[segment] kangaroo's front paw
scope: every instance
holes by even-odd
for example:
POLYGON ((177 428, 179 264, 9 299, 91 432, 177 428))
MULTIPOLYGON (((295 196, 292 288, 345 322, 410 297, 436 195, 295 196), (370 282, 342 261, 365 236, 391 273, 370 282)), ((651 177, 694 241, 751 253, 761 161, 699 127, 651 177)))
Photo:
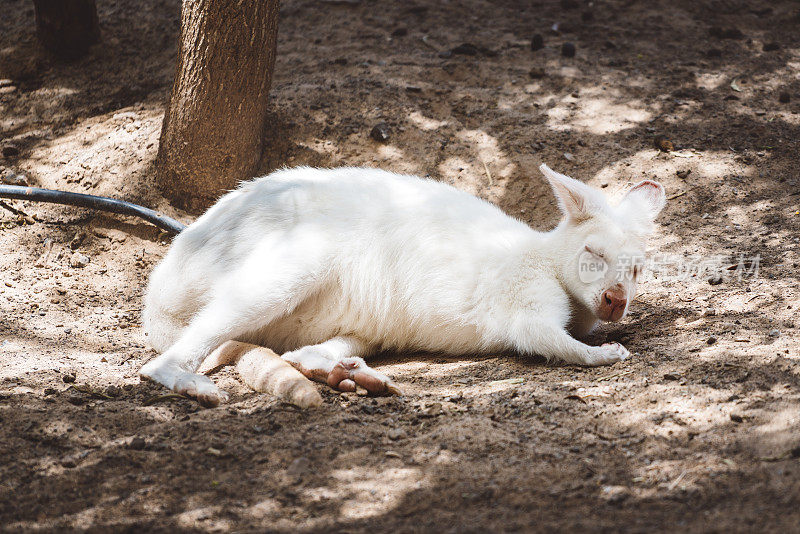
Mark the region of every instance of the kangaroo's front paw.
POLYGON ((177 393, 188 397, 195 398, 203 407, 215 407, 229 399, 228 394, 216 386, 211 379, 203 375, 185 372, 177 377, 173 390, 177 393))
POLYGON ((140 369, 139 373, 142 378, 148 379, 159 383, 179 394, 196 399, 202 405, 206 407, 215 407, 229 399, 228 394, 216 386, 211 379, 203 375, 188 372, 157 357, 145 365, 140 369))
POLYGON ((627 359, 630 355, 629 351, 619 343, 613 342, 604 344, 598 347, 592 347, 590 354, 590 358, 587 361, 587 365, 596 366, 607 365, 627 359))

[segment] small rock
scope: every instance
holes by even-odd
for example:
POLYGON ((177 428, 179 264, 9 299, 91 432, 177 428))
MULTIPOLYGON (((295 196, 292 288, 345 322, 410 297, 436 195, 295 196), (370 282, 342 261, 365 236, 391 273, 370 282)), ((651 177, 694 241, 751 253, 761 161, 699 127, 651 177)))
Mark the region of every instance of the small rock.
POLYGON ((408 31, 409 30, 405 27, 398 27, 392 32, 391 36, 394 37, 401 37, 407 35, 408 31))
POLYGON ((29 186, 29 182, 27 177, 25 175, 17 174, 12 171, 8 171, 2 175, 2 182, 9 185, 21 186, 25 187, 29 186))
POLYGON ((482 53, 487 53, 488 51, 471 43, 464 43, 450 50, 451 55, 461 55, 476 56, 482 53))
POLYGON ((772 337, 779 337, 781 333, 779 330, 775 329, 774 329, 769 332, 769 336, 772 337))
POLYGON ((791 100, 791 96, 789 92, 783 91, 779 94, 779 102, 782 103, 789 103, 791 100))
POLYGON ((18 156, 20 152, 19 148, 15 145, 11 144, 7 144, 2 147, 2 153, 3 157, 10 158, 18 156))
POLYGON ((719 49, 715 48, 708 48, 705 53, 706 57, 711 58, 718 58, 722 57, 723 52, 719 49))
POLYGON ((770 43, 765 43, 763 46, 763 51, 766 52, 776 51, 780 49, 781 47, 780 43, 774 42, 768 42, 770 43))
POLYGON ((86 399, 81 395, 74 393, 67 397, 67 402, 76 406, 80 406, 86 403, 86 399))
POLYGON ((57 391, 56 389, 51 387, 48 387, 44 389, 44 395, 46 396, 55 394, 57 391))
POLYGON ((421 415, 425 417, 433 417, 441 415, 443 413, 442 404, 438 402, 432 404, 424 410, 423 410, 421 415))
POLYGON ((730 28, 722 28, 716 26, 709 28, 709 34, 713 37, 720 39, 730 39, 737 40, 742 39, 746 36, 737 28, 732 27, 730 28))
POLYGON ((731 413, 730 416, 731 421, 736 422, 734 423, 739 423, 743 422, 743 417, 740 415, 735 413, 731 413))
POLYGON ((576 45, 570 42, 566 42, 562 44, 561 51, 561 56, 571 58, 576 55, 576 45))
POLYGON ((65 458, 61 461, 61 465, 66 468, 73 468, 77 466, 75 459, 71 458, 65 458))
POLYGON ((708 278, 707 280, 710 285, 714 286, 722 284, 723 280, 721 275, 719 274, 715 274, 708 278))
POLYGON ((717 342, 717 338, 714 336, 710 336, 707 340, 707 344, 710 345, 712 345, 716 343, 717 342))
POLYGON ((545 73, 544 69, 536 67, 533 67, 529 72, 529 74, 530 78, 535 79, 539 79, 544 78, 546 74, 545 73))
POLYGON ((370 137, 374 140, 382 143, 386 143, 390 137, 390 129, 388 123, 382 122, 373 127, 370 133, 370 137))
POLYGON ((121 391, 119 387, 115 385, 111 385, 106 388, 105 393, 107 396, 112 397, 118 397, 121 393, 121 391))
POLYGON ((87 235, 84 231, 78 231, 71 240, 69 244, 69 249, 75 250, 82 244, 85 239, 87 235))
POLYGON ((69 262, 71 267, 76 268, 81 268, 85 267, 89 264, 90 260, 88 256, 78 252, 72 255, 69 262))
POLYGON ((662 136, 656 136, 654 139, 654 144, 656 148, 663 152, 670 152, 674 151, 674 146, 672 142, 666 138, 662 136))
POLYGON ((311 464, 310 460, 306 457, 299 457, 292 461, 290 465, 287 469, 287 474, 294 477, 301 477, 309 471, 311 464))
POLYGON ((139 437, 135 437, 128 443, 128 448, 134 450, 143 450, 146 446, 146 442, 143 438, 139 437))
POLYGON ((387 433, 387 437, 391 440, 398 440, 406 437, 406 432, 399 428, 391 428, 387 433))
POLYGON ((13 85, 13 80, 9 79, 0 79, 0 88, 3 87, 7 87, 13 85))
POLYGON ((399 459, 401 458, 400 454, 394 451, 390 450, 389 450, 385 452, 385 456, 388 458, 395 458, 399 459))
POLYGON ((713 308, 709 308, 704 311, 702 315, 704 316, 702 317, 711 317, 716 316, 716 310, 713 308))
POLYGON ((680 379, 682 377, 681 376, 675 373, 667 373, 662 376, 666 380, 676 381, 680 379))
POLYGON ((565 159, 571 162, 575 161, 575 157, 573 154, 569 153, 564 153, 563 156, 565 159))
POLYGON ((74 383, 77 377, 73 374, 66 374, 62 376, 62 381, 65 383, 74 383))
POLYGON ((406 87, 406 91, 410 93, 420 93, 422 90, 422 88, 418 86, 414 86, 410 85, 406 87))
POLYGON ((538 34, 534 34, 531 40, 531 51, 538 51, 544 47, 544 40, 542 35, 537 33, 538 34))
POLYGON ((625 486, 613 485, 603 486, 601 490, 601 496, 606 502, 614 504, 615 503, 619 503, 625 500, 631 496, 631 490, 625 486))

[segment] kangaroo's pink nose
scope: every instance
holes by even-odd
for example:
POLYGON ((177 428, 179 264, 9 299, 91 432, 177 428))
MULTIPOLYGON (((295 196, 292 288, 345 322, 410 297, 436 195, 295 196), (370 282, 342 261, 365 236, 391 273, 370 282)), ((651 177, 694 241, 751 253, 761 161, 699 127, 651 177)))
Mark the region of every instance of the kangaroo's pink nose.
POLYGON ((615 321, 621 318, 624 312, 627 303, 627 299, 625 293, 622 289, 613 288, 605 292, 603 296, 605 306, 608 310, 609 319, 615 321))

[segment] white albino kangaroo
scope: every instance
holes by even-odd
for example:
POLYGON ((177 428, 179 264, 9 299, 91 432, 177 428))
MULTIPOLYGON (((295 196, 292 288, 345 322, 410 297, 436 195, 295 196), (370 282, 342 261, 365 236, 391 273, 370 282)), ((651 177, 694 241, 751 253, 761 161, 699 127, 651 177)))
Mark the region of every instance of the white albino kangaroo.
POLYGON ((363 168, 282 170, 244 184, 224 197, 179 235, 152 274, 145 299, 144 326, 152 347, 163 353, 142 367, 140 374, 212 407, 228 397, 208 377, 195 373, 205 357, 226 341, 236 339, 270 347, 308 377, 349 392, 359 385, 376 394, 397 389, 389 378, 367 366, 362 358, 381 350, 424 351, 458 354, 512 350, 581 365, 604 365, 625 359, 630 353, 618 343, 589 346, 572 337, 587 334, 599 320, 618 321, 634 297, 646 240, 665 201, 664 189, 658 182, 644 181, 634 186, 617 206, 611 206, 598 190, 543 166, 539 168, 549 181, 565 218, 552 232, 537 232, 489 203, 434 180, 363 168))

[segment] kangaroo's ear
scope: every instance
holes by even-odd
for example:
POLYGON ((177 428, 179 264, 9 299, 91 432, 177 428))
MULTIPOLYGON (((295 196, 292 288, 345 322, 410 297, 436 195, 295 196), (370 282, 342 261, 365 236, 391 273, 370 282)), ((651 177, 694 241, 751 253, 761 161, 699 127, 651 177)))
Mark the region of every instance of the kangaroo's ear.
POLYGON ((549 182, 556 197, 560 209, 567 219, 577 223, 587 219, 602 210, 606 205, 606 201, 600 192, 589 186, 579 181, 554 171, 543 163, 539 169, 549 182))
POLYGON ((666 202, 665 191, 664 187, 660 183, 650 180, 645 180, 633 186, 627 193, 621 202, 619 207, 629 214, 637 218, 643 217, 653 221, 664 207, 666 202))

